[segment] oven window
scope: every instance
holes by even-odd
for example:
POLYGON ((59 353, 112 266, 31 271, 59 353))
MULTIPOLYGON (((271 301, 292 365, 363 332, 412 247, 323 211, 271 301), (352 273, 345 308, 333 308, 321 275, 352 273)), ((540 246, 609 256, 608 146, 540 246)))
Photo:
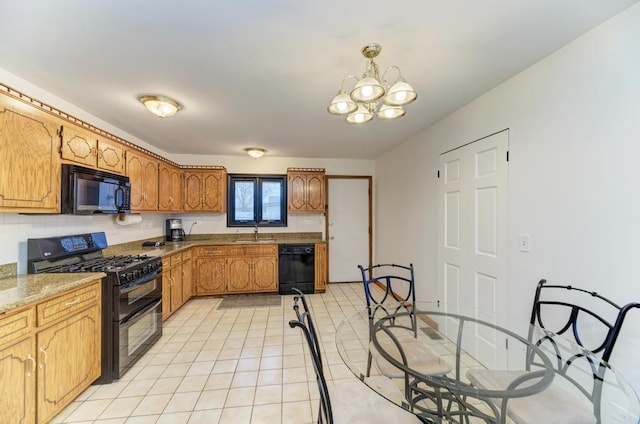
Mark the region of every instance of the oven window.
POLYGON ((131 355, 156 333, 157 329, 157 320, 156 313, 145 313, 139 320, 132 324, 127 330, 127 336, 128 340, 127 347, 129 356, 131 355))
POLYGON ((127 299, 127 304, 131 305, 135 303, 141 299, 145 298, 146 295, 155 291, 157 282, 156 284, 157 279, 154 279, 144 284, 138 286, 134 289, 126 293, 127 299))

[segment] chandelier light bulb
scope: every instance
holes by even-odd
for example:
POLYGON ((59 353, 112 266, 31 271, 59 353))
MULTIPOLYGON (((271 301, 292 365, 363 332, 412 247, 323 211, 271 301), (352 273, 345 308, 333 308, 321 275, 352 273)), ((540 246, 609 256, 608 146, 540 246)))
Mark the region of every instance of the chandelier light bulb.
POLYGON ((348 110, 347 103, 348 102, 341 101, 343 102, 338 102, 336 106, 339 112, 340 111, 342 113, 346 112, 348 110))

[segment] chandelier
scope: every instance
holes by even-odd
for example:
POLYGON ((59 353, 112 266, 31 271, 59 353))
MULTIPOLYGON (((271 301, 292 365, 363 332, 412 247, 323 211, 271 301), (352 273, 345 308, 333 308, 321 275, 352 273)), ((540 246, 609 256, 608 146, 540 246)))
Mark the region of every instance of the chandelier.
POLYGON ((386 120, 399 118, 405 115, 404 105, 409 104, 417 98, 417 94, 402 76, 400 69, 396 66, 389 66, 380 78, 378 65, 374 62, 374 58, 378 56, 382 49, 381 44, 371 43, 361 49, 363 56, 368 59, 365 72, 360 79, 353 75, 346 76, 343 80, 340 89, 327 109, 329 113, 337 115, 346 115, 345 120, 350 123, 364 123, 372 120, 374 116, 386 120), (396 70, 398 75, 392 85, 384 78, 390 70, 396 70), (345 82, 352 78, 358 82, 348 95, 345 89, 345 82))

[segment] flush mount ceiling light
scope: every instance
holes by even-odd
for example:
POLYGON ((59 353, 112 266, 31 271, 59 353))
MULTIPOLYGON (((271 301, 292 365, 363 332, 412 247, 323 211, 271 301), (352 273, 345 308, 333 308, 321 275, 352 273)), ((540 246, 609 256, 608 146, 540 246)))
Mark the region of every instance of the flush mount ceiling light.
POLYGON ((248 155, 255 159, 257 159, 263 156, 266 151, 266 150, 261 148, 255 147, 251 147, 245 149, 248 155))
POLYGON ((157 116, 162 118, 171 116, 175 115, 177 111, 181 109, 181 105, 176 101, 170 98, 165 96, 149 95, 144 95, 139 97, 139 101, 152 113, 157 116))
POLYGON ((382 49, 381 45, 373 43, 361 48, 362 55, 368 59, 365 72, 360 79, 353 75, 349 75, 343 79, 340 89, 327 109, 329 113, 337 115, 346 115, 346 121, 350 123, 364 123, 372 120, 375 115, 379 119, 394 119, 405 115, 403 106, 409 104, 417 98, 417 94, 402 76, 400 69, 396 66, 389 66, 380 78, 378 65, 374 62, 374 58, 378 56, 382 49), (385 80, 386 73, 393 69, 399 74, 392 84, 385 80), (358 82, 348 95, 344 86, 346 81, 352 78, 358 82))

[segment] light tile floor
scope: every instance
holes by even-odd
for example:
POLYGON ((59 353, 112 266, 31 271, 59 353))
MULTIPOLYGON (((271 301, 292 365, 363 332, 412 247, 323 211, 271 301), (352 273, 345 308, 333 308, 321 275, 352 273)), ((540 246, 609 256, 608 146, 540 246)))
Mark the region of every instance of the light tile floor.
MULTIPOLYGON (((164 323, 162 338, 120 381, 107 385, 92 386, 56 417, 52 423, 140 424, 183 423, 231 424, 258 423, 313 423, 317 414, 319 396, 311 361, 300 330, 289 328, 288 321, 294 317, 292 296, 285 296, 280 307, 217 310, 221 298, 200 298, 191 300, 164 323)), ((335 343, 335 332, 342 319, 365 307, 361 283, 331 284, 325 294, 306 295, 312 304, 315 323, 321 336, 325 373, 328 380, 355 379, 340 358, 335 343)))

